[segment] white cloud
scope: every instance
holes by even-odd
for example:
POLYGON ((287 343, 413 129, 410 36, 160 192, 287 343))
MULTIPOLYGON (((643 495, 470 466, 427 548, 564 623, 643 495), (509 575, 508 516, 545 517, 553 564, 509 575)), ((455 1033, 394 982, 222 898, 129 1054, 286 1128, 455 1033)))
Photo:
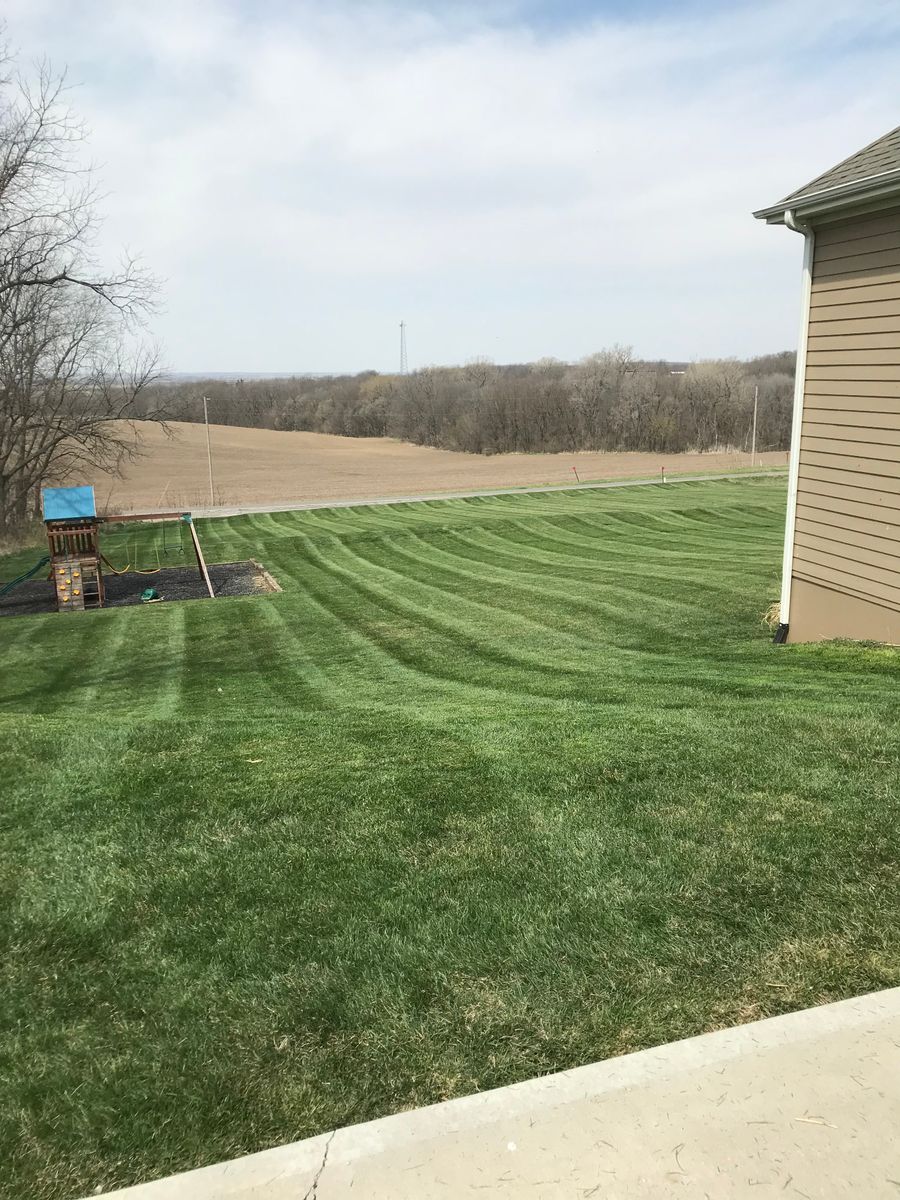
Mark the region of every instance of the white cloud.
POLYGON ((900 15, 895 5, 793 2, 630 21, 599 18, 558 30, 530 28, 509 10, 500 21, 460 5, 432 9, 355 3, 238 5, 212 0, 119 3, 12 0, 9 33, 29 55, 47 51, 82 83, 75 100, 93 128, 92 150, 109 193, 104 242, 141 248, 148 263, 167 278, 168 311, 159 326, 170 360, 180 368, 256 369, 391 367, 396 321, 407 318, 415 360, 450 361, 485 352, 501 359, 582 354, 614 340, 632 342, 640 353, 671 356, 763 352, 794 340, 798 239, 752 222, 750 209, 769 203, 895 124, 896 62, 900 15))

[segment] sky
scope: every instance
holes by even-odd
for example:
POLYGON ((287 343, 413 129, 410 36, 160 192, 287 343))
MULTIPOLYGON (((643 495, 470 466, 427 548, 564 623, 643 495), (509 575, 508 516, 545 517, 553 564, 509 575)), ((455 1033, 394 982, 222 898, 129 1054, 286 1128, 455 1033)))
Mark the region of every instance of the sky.
POLYGON ((781 0, 777 3, 661 3, 650 0, 484 0, 480 3, 373 3, 355 0, 3 0, 8 40, 26 65, 44 57, 69 72, 70 102, 91 128, 85 154, 96 167, 104 198, 99 253, 114 263, 127 248, 161 279, 162 307, 150 326, 168 368, 193 372, 393 371, 398 367, 399 321, 406 321, 410 368, 488 358, 498 362, 578 358, 617 342, 642 357, 680 360, 761 354, 794 346, 798 328, 801 237, 750 216, 900 123, 900 6, 893 0, 781 0))

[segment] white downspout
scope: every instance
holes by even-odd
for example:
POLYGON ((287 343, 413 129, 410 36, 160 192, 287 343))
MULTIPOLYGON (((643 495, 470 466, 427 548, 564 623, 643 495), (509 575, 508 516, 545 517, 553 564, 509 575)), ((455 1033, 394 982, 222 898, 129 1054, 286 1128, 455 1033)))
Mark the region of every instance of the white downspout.
POLYGON ((782 583, 780 605, 780 626, 777 640, 785 640, 790 619, 791 588, 795 533, 801 435, 803 416, 814 245, 814 231, 796 219, 791 209, 784 212, 784 223, 791 230, 803 234, 805 239, 803 259, 801 319, 797 350, 789 467, 787 507, 782 572, 782 583))

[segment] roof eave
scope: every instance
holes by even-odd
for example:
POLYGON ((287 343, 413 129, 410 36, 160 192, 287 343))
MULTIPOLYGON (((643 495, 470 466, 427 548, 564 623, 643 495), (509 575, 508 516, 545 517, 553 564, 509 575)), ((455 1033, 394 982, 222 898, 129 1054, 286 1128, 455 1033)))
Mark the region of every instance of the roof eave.
POLYGON ((754 217, 770 224, 783 224, 785 211, 792 210, 798 218, 804 219, 826 214, 864 202, 900 197, 900 169, 841 185, 818 192, 799 196, 753 213, 754 217))

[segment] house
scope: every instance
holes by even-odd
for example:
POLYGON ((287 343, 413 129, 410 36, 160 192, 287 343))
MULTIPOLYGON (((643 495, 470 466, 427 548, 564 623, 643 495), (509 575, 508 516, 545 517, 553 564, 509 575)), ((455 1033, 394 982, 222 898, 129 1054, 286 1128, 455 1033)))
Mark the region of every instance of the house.
POLYGON ((900 131, 899 127, 755 216, 772 224, 782 224, 804 236, 801 328, 798 349, 778 641, 803 642, 846 637, 900 644, 900 131))

